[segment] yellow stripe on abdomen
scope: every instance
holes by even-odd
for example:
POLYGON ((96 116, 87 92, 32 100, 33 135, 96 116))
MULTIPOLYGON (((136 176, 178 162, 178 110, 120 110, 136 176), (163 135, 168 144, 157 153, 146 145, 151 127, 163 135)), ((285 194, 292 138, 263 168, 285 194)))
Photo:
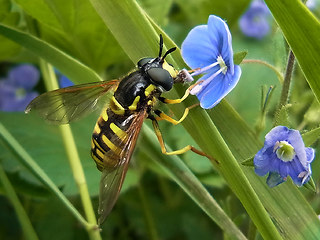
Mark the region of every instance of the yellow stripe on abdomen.
POLYGON ((122 150, 115 145, 104 135, 102 135, 102 141, 115 153, 119 152, 120 151, 122 150))
POLYGON ((100 134, 101 130, 100 126, 99 126, 98 122, 97 122, 94 128, 94 133, 99 134, 100 134))
POLYGON ((101 114, 102 119, 106 122, 108 121, 107 109, 104 109, 101 114))
POLYGON ((104 159, 104 153, 98 148, 94 149, 96 150, 96 154, 102 159, 104 159))
POLYGON ((126 139, 127 135, 128 134, 116 125, 117 124, 112 123, 110 124, 110 128, 114 133, 114 134, 118 136, 118 138, 122 140, 123 142, 126 139))

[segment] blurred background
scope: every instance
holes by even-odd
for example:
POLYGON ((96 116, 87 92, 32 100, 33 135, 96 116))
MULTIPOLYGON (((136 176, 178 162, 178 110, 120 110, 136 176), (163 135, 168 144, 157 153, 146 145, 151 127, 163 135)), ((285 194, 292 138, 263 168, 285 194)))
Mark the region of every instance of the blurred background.
MULTIPOLYGON (((119 200, 104 225, 101 233, 104 239, 223 239, 223 233, 207 215, 173 182, 153 162, 144 150, 145 146, 142 135, 138 142, 119 200)), ((60 134, 56 126, 48 125, 36 116, 26 116, 22 111, 33 97, 46 91, 38 65, 37 57, 0 35, 0 121, 29 153, 82 214, 82 207, 69 165, 60 134), (19 79, 30 79, 27 85, 19 79)), ((50 12, 44 0, 25 1, 20 0, 0 0, 0 22, 14 26, 25 31, 30 26, 36 27, 30 31, 40 32, 43 39, 76 58, 100 74, 107 80, 121 77, 135 67, 112 36, 88 1, 51 1, 62 10, 58 15, 66 24, 61 27, 55 22, 54 11, 50 12)), ((139 0, 138 3, 175 42, 179 47, 188 33, 194 26, 207 23, 208 15, 215 14, 226 20, 232 34, 234 52, 247 51, 246 59, 256 59, 268 62, 283 74, 286 66, 288 47, 281 33, 263 1, 233 0, 220 1, 216 0, 139 0)), ((10 147, 0 137, 0 162, 14 187, 40 239, 88 239, 87 233, 74 218, 61 204, 26 168, 21 165, 10 147)), ((226 99, 262 140, 273 124, 273 115, 280 97, 281 85, 274 71, 262 64, 245 62, 241 64, 242 75, 239 83, 226 99), (271 86, 273 90, 269 97, 265 122, 261 120, 261 106, 266 102, 266 96, 262 97, 262 89, 266 93, 271 86)), ((227 213, 239 226, 244 233, 248 232, 249 218, 240 203, 219 175, 214 170, 208 160, 191 153, 181 155, 183 160, 206 187, 227 213)), ((290 93, 290 101, 293 105, 289 109, 291 124, 300 130, 311 129, 318 126, 319 107, 298 66, 294 70, 293 82, 290 93)), ((94 203, 94 209, 98 208, 98 193, 100 174, 89 154, 91 135, 98 113, 71 125, 85 173, 90 193, 94 203)), ((0 239, 24 239, 17 217, 0 184, 0 239)), ((174 149, 190 144, 195 144, 183 127, 161 122, 160 126, 166 142, 174 149)), ((319 214, 320 203, 311 192, 301 188, 303 192, 319 214)), ((320 11, 318 0, 308 0, 308 6, 315 15, 319 17, 320 11)), ((72 84, 57 69, 56 73, 62 87, 72 84)), ((319 160, 313 161, 313 179, 319 179, 319 160)), ((313 147, 319 149, 318 141, 313 147)))

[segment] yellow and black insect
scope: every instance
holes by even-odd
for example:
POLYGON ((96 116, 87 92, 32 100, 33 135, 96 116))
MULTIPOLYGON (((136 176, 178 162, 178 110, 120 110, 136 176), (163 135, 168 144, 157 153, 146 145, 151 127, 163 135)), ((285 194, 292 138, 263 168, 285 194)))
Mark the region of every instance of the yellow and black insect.
POLYGON ((181 154, 189 150, 193 151, 201 155, 208 156, 202 152, 189 145, 179 150, 167 153, 164 143, 155 115, 160 119, 168 121, 174 124, 179 124, 187 115, 190 108, 186 108, 184 114, 180 120, 175 120, 154 107, 158 100, 164 103, 171 104, 180 103, 189 95, 190 87, 186 92, 184 96, 180 99, 167 99, 161 96, 162 93, 171 89, 176 81, 181 80, 181 76, 177 70, 165 61, 165 57, 176 49, 171 47, 162 57, 163 41, 160 34, 160 48, 158 57, 154 58, 142 58, 137 64, 137 69, 120 80, 116 80, 78 85, 47 92, 34 99, 27 107, 26 112, 37 111, 47 122, 55 124, 66 124, 92 112, 96 108, 98 100, 109 92, 113 93, 106 106, 98 119, 93 131, 91 149, 91 155, 96 163, 97 167, 102 173, 100 184, 99 213, 99 225, 103 222, 113 207, 117 199, 127 171, 129 162, 135 146, 143 121, 147 118, 151 119, 163 153, 168 155, 181 154))

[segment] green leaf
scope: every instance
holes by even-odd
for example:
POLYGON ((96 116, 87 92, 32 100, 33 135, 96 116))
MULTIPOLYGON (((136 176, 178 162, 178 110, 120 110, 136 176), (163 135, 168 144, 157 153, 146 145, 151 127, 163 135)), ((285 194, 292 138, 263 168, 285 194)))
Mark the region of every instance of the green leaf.
MULTIPOLYGON (((9 9, 11 6, 9 1, 3 0, 4 1, 0 1, 0 7, 1 5, 0 12, 0 23, 6 24, 7 25, 14 26, 18 25, 18 24, 20 20, 20 15, 16 12, 9 12, 9 9)), ((21 46, 20 46, 14 42, 2 36, 0 36, 0 43, 1 41, 0 48, 0 61, 3 60, 7 60, 21 51, 21 46)))
POLYGON ((80 62, 63 52, 49 44, 29 34, 5 25, 0 24, 0 34, 8 38, 26 48, 35 54, 44 59, 48 62, 55 66, 61 72, 73 81, 73 82, 78 83, 96 82, 101 81, 101 78, 92 70, 80 62))
POLYGON ((186 17, 194 24, 206 24, 207 22, 208 15, 212 14, 217 15, 227 20, 229 26, 236 24, 238 19, 245 10, 249 4, 251 0, 233 0, 219 1, 205 0, 199 1, 187 0, 177 0, 176 2, 183 11, 186 17))
POLYGON ((235 53, 233 57, 234 63, 235 64, 240 65, 238 64, 242 64, 241 63, 248 53, 248 51, 243 51, 235 53))
POLYGON ((31 0, 27 1, 21 0, 17 0, 17 3, 31 16, 36 19, 41 38, 49 43, 62 50, 66 53, 79 60, 91 68, 100 73, 109 65, 122 61, 124 54, 120 47, 93 8, 89 1, 83 1, 73 0, 69 1, 57 0, 48 1, 44 0, 31 0))
POLYGON ((156 137, 151 129, 145 126, 144 125, 142 132, 143 137, 142 140, 145 147, 146 145, 146 151, 149 156, 153 160, 186 192, 201 208, 205 212, 229 235, 237 239, 246 239, 243 235, 214 199, 207 191, 197 178, 193 174, 184 163, 180 160, 178 156, 164 156, 160 154, 160 149, 157 143, 156 137))
MULTIPOLYGON (((61 140, 61 135, 58 126, 49 125, 37 116, 28 115, 21 113, 0 113, 1 121, 15 138, 16 137, 31 156, 48 175, 57 186, 62 188, 64 193, 67 195, 74 195, 78 193, 67 159, 66 153, 61 140), (19 126, 16 122, 24 122, 23 126, 19 126)), ((77 142, 80 156, 83 162, 83 166, 87 175, 88 184, 91 195, 96 196, 98 192, 100 173, 97 169, 89 154, 90 148, 90 137, 94 120, 90 118, 90 120, 77 123, 74 129, 74 134, 76 139, 80 139, 77 142)), ((19 172, 19 175, 29 182, 35 184, 37 183, 31 175, 24 169, 18 168, 19 166, 16 161, 11 163, 12 160, 17 158, 11 153, 7 151, 1 151, 1 158, 4 159, 3 163, 7 171, 14 172, 19 172)))
POLYGON ((254 161, 253 163, 254 157, 250 157, 252 158, 247 158, 249 159, 245 160, 242 162, 240 163, 244 166, 251 167, 254 167, 254 161))
POLYGON ((291 125, 289 120, 288 109, 288 108, 292 106, 288 104, 288 105, 281 106, 281 108, 277 110, 276 114, 275 112, 274 122, 274 126, 278 126, 278 125, 290 127, 291 125))
POLYGON ((15 191, 2 166, 0 164, 0 177, 1 183, 5 190, 6 195, 10 201, 13 206, 13 207, 21 225, 24 236, 29 240, 37 240, 39 239, 31 223, 30 219, 27 214, 15 191))
POLYGON ((305 184, 303 185, 306 189, 310 190, 315 193, 317 192, 316 187, 316 186, 312 177, 311 177, 309 181, 305 184))
POLYGON ((36 178, 52 191, 72 214, 77 218, 79 222, 81 222, 84 227, 88 227, 88 223, 85 220, 80 214, 68 200, 46 174, 32 158, 21 145, 16 139, 16 138, 12 136, 5 126, 0 122, 0 135, 1 139, 6 143, 19 158, 19 160, 23 166, 25 166, 29 171, 33 173, 36 178))
POLYGON ((142 9, 140 9, 135 1, 108 1, 92 0, 90 1, 106 25, 110 30, 126 53, 135 64, 141 57, 157 55, 159 50, 158 46, 159 36, 153 29, 150 22, 146 18, 142 9), (115 23, 122 23, 121 27, 115 23))
POLYGON ((153 17, 153 18, 157 24, 161 25, 165 25, 168 21, 168 14, 172 6, 173 2, 173 0, 164 0, 160 1, 156 0, 145 0, 141 1, 141 0, 137 2, 141 5, 141 6, 148 14, 149 15, 153 17))
POLYGON ((280 1, 276 0, 265 0, 277 23, 281 29, 301 68, 312 90, 319 102, 320 102, 320 83, 319 85, 320 68, 317 67, 320 60, 320 48, 319 44, 320 24, 318 20, 300 0, 284 0, 280 1))
POLYGON ((305 146, 309 146, 313 144, 318 138, 319 140, 320 132, 320 128, 316 128, 316 129, 311 130, 303 133, 302 136, 303 140, 305 144, 305 146))
POLYGON ((1 5, 0 12, 0 21, 2 21, 6 16, 9 12, 11 7, 11 2, 8 0, 0 0, 0 7, 1 5))

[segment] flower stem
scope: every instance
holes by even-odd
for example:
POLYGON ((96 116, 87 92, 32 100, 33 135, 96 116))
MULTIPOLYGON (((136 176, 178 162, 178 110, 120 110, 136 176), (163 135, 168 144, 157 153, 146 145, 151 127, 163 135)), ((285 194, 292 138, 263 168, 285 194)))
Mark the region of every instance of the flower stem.
MULTIPOLYGON (((97 227, 87 228, 90 239, 95 240, 101 239, 100 235, 90 197, 84 173, 80 159, 78 153, 71 129, 69 125, 61 125, 60 129, 67 154, 74 178, 79 190, 80 195, 85 214, 89 224, 97 227)), ((41 59, 40 62, 40 67, 43 74, 46 86, 48 90, 53 90, 58 88, 56 77, 52 67, 48 63, 41 59)))
POLYGON ((280 83, 283 84, 284 80, 283 75, 282 77, 282 73, 279 72, 277 68, 270 64, 264 61, 255 59, 244 59, 242 62, 242 63, 247 64, 254 63, 258 64, 263 65, 269 68, 273 71, 274 71, 277 76, 280 83))
POLYGON ((19 200, 19 199, 4 170, 1 164, 0 167, 0 178, 1 184, 3 187, 6 195, 10 201, 16 213, 22 228, 24 235, 24 237, 28 240, 35 240, 39 239, 23 207, 19 200))
POLYGON ((292 51, 290 50, 287 64, 286 71, 282 88, 281 96, 279 105, 279 109, 287 104, 288 100, 289 91, 290 87, 291 79, 292 74, 295 61, 295 57, 292 51))

